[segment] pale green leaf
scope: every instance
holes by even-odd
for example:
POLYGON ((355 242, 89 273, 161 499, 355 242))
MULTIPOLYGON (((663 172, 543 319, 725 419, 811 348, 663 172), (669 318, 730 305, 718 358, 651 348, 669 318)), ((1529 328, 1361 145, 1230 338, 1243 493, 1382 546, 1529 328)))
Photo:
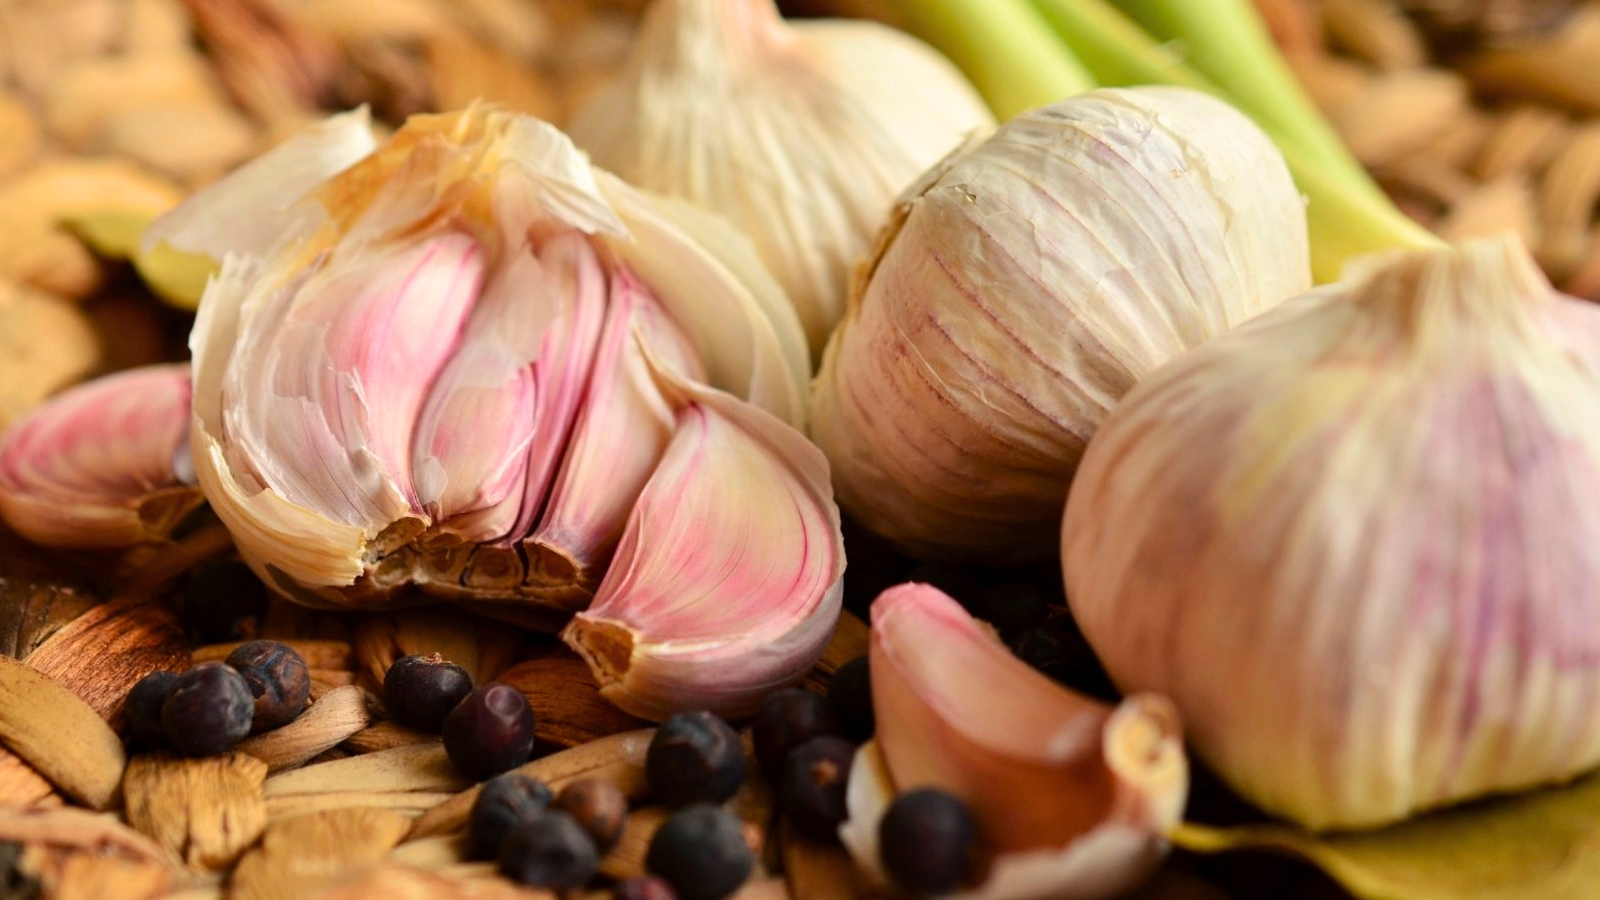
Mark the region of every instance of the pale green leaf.
POLYGON ((147 252, 140 249, 140 239, 153 220, 151 215, 121 212, 74 215, 62 223, 101 257, 130 260, 148 287, 172 305, 193 310, 198 304, 207 282, 218 269, 216 262, 206 255, 186 253, 162 242, 147 252))

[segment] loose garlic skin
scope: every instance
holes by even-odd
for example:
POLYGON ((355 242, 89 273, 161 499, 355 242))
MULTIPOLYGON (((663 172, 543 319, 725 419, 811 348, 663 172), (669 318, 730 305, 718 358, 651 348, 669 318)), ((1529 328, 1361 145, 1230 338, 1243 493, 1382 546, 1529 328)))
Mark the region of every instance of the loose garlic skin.
POLYGON ((1161 691, 1176 700, 1194 747, 1242 794, 1264 808, 1315 829, 1376 827, 1432 807, 1563 780, 1600 765, 1600 419, 1600 308, 1557 294, 1517 242, 1505 239, 1377 259, 1338 283, 1317 289, 1166 366, 1129 394, 1096 435, 1074 483, 1062 530, 1063 564, 1071 607, 1085 634, 1121 689, 1161 691))
POLYGON ((817 354, 844 310, 850 270, 865 255, 899 192, 971 134, 991 130, 994 120, 975 90, 949 61, 911 36, 874 22, 838 20, 784 22, 771 0, 656 0, 647 14, 632 55, 618 78, 588 101, 571 122, 572 137, 602 166, 641 187, 688 200, 725 216, 748 235, 795 305, 817 354))
POLYGON ((981 145, 949 159, 906 192, 872 259, 858 274, 849 311, 830 341, 812 388, 812 436, 829 456, 841 504, 868 527, 917 555, 976 559, 1049 558, 1071 476, 1089 439, 1112 406, 1138 379, 1174 356, 1310 287, 1309 255, 1303 205, 1278 150, 1248 119, 1217 99, 1179 88, 1099 90, 1017 117, 981 145))

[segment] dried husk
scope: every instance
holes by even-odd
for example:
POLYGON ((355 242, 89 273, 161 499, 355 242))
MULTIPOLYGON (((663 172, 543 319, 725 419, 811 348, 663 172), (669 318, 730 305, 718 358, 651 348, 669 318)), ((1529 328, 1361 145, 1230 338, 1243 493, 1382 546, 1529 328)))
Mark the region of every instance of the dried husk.
POLYGON ((122 783, 128 823, 193 868, 225 871, 260 835, 267 824, 263 787, 268 767, 249 755, 230 753, 205 758, 187 759, 161 754, 140 755, 130 761, 122 783))
POLYGON ((539 741, 563 748, 575 747, 608 736, 647 727, 649 723, 624 712, 603 698, 590 668, 582 659, 565 648, 553 648, 550 652, 518 664, 499 674, 496 680, 509 684, 524 694, 537 715, 536 734, 539 741))
POLYGON ((404 611, 398 613, 365 617, 355 628, 352 642, 357 665, 379 687, 393 662, 402 656, 439 654, 442 658, 465 669, 476 685, 496 679, 515 660, 525 640, 522 635, 497 624, 450 612, 404 611))
POLYGON ((104 810, 117 802, 126 758, 121 741, 101 717, 72 692, 26 664, 0 656, 0 741, 64 792, 91 809, 104 810))
POLYGON ((264 831, 259 845, 242 858, 230 879, 230 900, 299 900, 358 868, 381 860, 400 841, 410 826, 410 818, 396 811, 371 808, 349 808, 309 813, 271 822, 264 831))
POLYGON ((22 810, 0 807, 0 843, 14 842, 25 846, 19 866, 22 876, 38 885, 41 895, 52 900, 145 900, 169 893, 180 881, 180 864, 151 840, 119 823, 115 817, 72 808, 22 810))
POLYGON ((266 782, 265 793, 266 797, 328 793, 339 791, 402 792, 410 791, 455 792, 465 789, 471 782, 451 765, 441 743, 436 740, 428 743, 397 747, 303 767, 275 775, 266 782))
POLYGON ((69 690, 115 728, 121 726, 123 701, 129 689, 146 674, 156 670, 179 671, 190 665, 189 645, 177 614, 169 605, 139 596, 128 595, 97 604, 60 628, 23 658, 27 664, 69 690))
POLYGON ((27 103, 18 94, 0 88, 0 134, 6 135, 6 140, 0 144, 0 178, 4 178, 31 162, 39 150, 40 142, 40 126, 37 118, 27 103))
POLYGON ((274 772, 300 765, 343 742, 369 725, 372 719, 365 692, 358 686, 334 687, 318 698, 293 721, 276 729, 253 736, 237 746, 238 751, 259 758, 274 772))

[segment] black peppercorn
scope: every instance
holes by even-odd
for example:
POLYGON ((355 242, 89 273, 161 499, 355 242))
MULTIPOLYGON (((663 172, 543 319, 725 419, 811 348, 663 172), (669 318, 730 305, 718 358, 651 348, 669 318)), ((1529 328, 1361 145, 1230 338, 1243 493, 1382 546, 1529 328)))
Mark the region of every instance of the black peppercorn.
POLYGON ((599 853, 588 833, 571 816, 553 810, 514 828, 507 837, 498 856, 498 870, 504 876, 525 885, 555 889, 572 889, 584 887, 598 873, 599 853))
POLYGON ((744 838, 740 820, 720 807, 712 804, 694 804, 676 812, 664 823, 651 840, 646 857, 646 870, 667 880, 680 900, 719 900, 732 894, 749 878, 754 868, 754 856, 744 838))
POLYGON ((845 793, 856 747, 845 739, 833 736, 819 736, 800 745, 790 752, 785 763, 779 794, 779 807, 800 834, 821 841, 836 840, 838 827, 847 817, 845 793))
POLYGON ((221 662, 206 662, 181 673, 163 704, 162 713, 163 731, 170 746, 183 754, 197 756, 220 753, 231 748, 250 733, 256 703, 248 684, 240 673, 221 662))
POLYGON ((391 717, 402 724, 433 733, 439 733, 446 717, 473 689, 472 677, 460 666, 445 660, 436 653, 428 656, 403 656, 391 665, 384 679, 383 692, 386 706, 391 717))
POLYGON ((752 740, 755 756, 764 776, 772 783, 777 783, 783 774, 784 760, 793 748, 816 736, 841 734, 842 729, 838 716, 831 702, 825 697, 800 688, 791 688, 772 693, 763 701, 752 722, 752 740))
POLYGON ((144 749, 154 749, 164 746, 166 742, 162 722, 162 707, 179 679, 178 672, 156 671, 146 675, 129 690, 125 703, 129 744, 144 749))
POLYGON ((469 851, 473 858, 491 860, 496 859, 506 838, 515 828, 543 815, 552 803, 553 795, 549 787, 534 778, 509 771, 485 782, 474 802, 468 820, 469 851))
POLYGON ((531 758, 535 739, 535 716, 525 697, 510 685, 492 682, 470 692, 446 718, 443 728, 443 741, 448 757, 461 772, 475 779, 485 779, 519 766, 531 758))
POLYGON ((739 737, 728 724, 707 710, 672 715, 658 729, 647 751, 646 772, 653 795, 665 805, 676 807, 698 802, 720 803, 731 797, 745 780, 746 763, 739 737))
POLYGON ((258 640, 243 644, 230 653, 225 662, 244 677, 254 698, 252 733, 258 733, 285 725, 299 716, 308 703, 310 682, 307 666, 298 652, 283 643, 267 640, 258 640))
POLYGON ((884 867, 897 884, 911 892, 926 894, 944 894, 955 890, 966 875, 969 855, 976 836, 976 826, 965 804, 953 795, 937 789, 919 789, 902 794, 893 801, 879 825, 880 853, 884 867))

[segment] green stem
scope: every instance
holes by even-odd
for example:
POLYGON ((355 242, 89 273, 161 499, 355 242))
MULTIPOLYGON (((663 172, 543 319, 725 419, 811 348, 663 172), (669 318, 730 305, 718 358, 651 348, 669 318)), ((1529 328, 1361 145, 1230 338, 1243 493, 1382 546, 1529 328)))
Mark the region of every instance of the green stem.
POLYGON ((971 80, 1002 121, 1026 110, 1092 89, 1097 83, 1085 68, 1051 33, 1047 24, 1026 0, 892 0, 892 4, 911 29, 950 58, 971 80))
MULTIPOLYGON (((1249 113, 1283 141, 1296 145, 1333 175, 1375 198, 1384 195, 1312 102, 1272 40, 1251 0, 1114 0, 1120 7, 1156 41, 1172 42, 1194 69, 1222 87, 1239 107, 1249 113)), ((1078 3, 1086 0, 1049 0, 1053 3, 1078 3)))

